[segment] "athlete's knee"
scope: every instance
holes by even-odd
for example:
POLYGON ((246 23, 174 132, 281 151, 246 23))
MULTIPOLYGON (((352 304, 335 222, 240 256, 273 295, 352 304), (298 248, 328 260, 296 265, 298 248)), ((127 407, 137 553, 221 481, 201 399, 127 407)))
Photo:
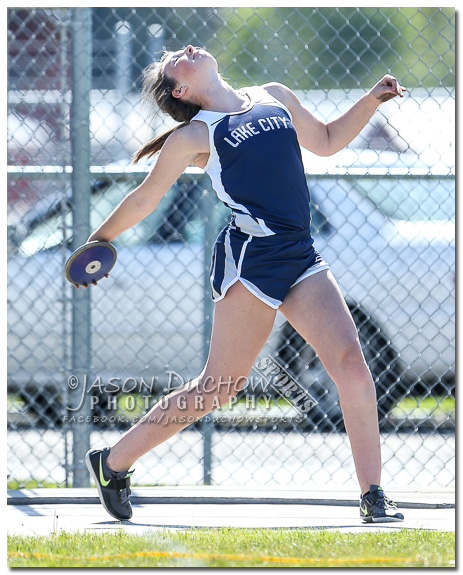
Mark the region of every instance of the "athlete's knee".
POLYGON ((348 340, 341 346, 340 355, 340 362, 343 366, 366 367, 366 363, 361 346, 359 339, 357 337, 348 340))
POLYGON ((354 337, 346 340, 341 344, 333 355, 327 367, 328 371, 332 372, 336 380, 345 381, 355 381, 360 385, 365 385, 370 386, 373 382, 372 376, 364 356, 359 339, 354 337))

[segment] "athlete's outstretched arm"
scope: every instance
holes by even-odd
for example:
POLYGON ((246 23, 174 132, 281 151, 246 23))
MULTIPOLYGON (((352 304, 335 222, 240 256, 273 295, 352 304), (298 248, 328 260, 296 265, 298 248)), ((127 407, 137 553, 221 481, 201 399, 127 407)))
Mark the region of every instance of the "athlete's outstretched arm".
POLYGON ((119 204, 109 216, 90 236, 87 241, 98 240, 111 241, 127 229, 133 226, 146 217, 158 206, 159 202, 164 195, 188 166, 194 163, 199 154, 209 152, 208 134, 207 127, 198 122, 193 122, 187 126, 181 128, 171 134, 163 146, 156 163, 151 171, 142 183, 128 194, 119 204))
POLYGON ((386 75, 366 93, 348 110, 337 119, 327 123, 323 122, 314 116, 308 109, 303 106, 295 94, 287 87, 278 83, 272 83, 264 85, 265 89, 274 97, 283 103, 291 112, 300 144, 315 154, 322 156, 329 156, 341 150, 353 140, 365 126, 377 108, 381 103, 397 96, 402 97, 405 90, 393 76, 386 75))

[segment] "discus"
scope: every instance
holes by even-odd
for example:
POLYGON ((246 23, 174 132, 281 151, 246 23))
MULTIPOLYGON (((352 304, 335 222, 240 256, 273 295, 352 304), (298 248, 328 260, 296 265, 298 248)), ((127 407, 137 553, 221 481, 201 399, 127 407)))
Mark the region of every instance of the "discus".
POLYGON ((70 256, 65 265, 65 278, 77 288, 80 286, 87 287, 91 284, 96 285, 103 277, 107 277, 116 262, 117 256, 117 252, 114 246, 110 243, 105 241, 96 240, 87 243, 76 249, 70 256))

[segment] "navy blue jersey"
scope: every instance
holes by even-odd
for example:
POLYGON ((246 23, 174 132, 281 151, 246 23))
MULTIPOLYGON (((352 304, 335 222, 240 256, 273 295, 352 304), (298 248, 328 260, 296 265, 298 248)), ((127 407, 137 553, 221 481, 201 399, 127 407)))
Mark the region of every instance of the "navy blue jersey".
POLYGON ((234 216, 234 224, 245 233, 255 236, 269 236, 275 234, 310 229, 310 198, 302 161, 299 143, 289 110, 260 86, 242 89, 250 100, 249 108, 239 112, 227 113, 202 110, 192 119, 204 122, 209 128, 210 156, 205 169, 211 178, 213 187, 221 201, 230 207, 234 216))

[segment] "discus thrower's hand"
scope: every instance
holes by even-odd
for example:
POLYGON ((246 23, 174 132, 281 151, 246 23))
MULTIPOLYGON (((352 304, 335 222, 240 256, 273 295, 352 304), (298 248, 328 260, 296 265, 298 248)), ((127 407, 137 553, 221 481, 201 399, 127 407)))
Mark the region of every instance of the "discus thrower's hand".
MULTIPOLYGON (((81 287, 88 288, 90 284, 85 283, 81 285, 83 286, 81 287)), ((98 284, 98 282, 94 280, 91 283, 92 285, 97 286, 98 284)), ((104 277, 107 278, 109 277, 109 272, 107 275, 106 273, 104 277)), ((79 285, 75 284, 73 285, 77 288, 79 288, 79 285)), ((99 281, 101 281, 100 279, 99 281)))
POLYGON ((392 75, 386 74, 381 80, 374 85, 371 89, 369 93, 371 97, 381 102, 385 102, 389 100, 398 96, 403 98, 403 94, 406 90, 406 88, 400 85, 399 81, 392 75))

